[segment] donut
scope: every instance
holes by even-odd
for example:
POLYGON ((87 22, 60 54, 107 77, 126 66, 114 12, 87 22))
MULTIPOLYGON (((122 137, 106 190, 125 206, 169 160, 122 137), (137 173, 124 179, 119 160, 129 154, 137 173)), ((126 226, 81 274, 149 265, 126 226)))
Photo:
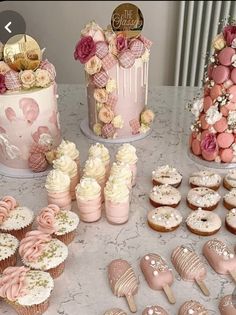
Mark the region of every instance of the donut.
POLYGON ((168 315, 168 313, 161 307, 157 305, 153 305, 155 306, 149 306, 144 309, 142 313, 142 315, 168 315))
POLYGON ((234 68, 231 72, 230 78, 235 85, 236 83, 236 68, 234 68))
POLYGON ((196 315, 194 314, 199 315, 197 314, 207 315, 208 313, 207 309, 201 304, 198 301, 192 300, 188 301, 187 301, 183 304, 181 306, 179 310, 178 315, 189 315, 191 314, 196 315))
POLYGON ((229 47, 225 47, 225 48, 221 50, 218 56, 218 59, 221 64, 225 66, 230 66, 232 62, 231 61, 232 57, 235 53, 235 50, 233 48, 229 47))
POLYGON ((227 214, 225 220, 225 225, 228 231, 231 232, 231 233, 236 235, 236 209, 234 208, 230 210, 227 214))
POLYGON ((206 187, 214 190, 218 190, 220 186, 221 182, 221 176, 211 171, 205 170, 200 170, 200 171, 192 173, 190 176, 189 181, 189 183, 192 188, 201 187, 206 187))
POLYGON ((210 211, 214 210, 217 206, 219 202, 221 197, 220 196, 217 192, 212 189, 205 187, 195 187, 197 188, 193 188, 188 192, 187 197, 187 203, 190 209, 195 210, 199 208, 210 211))
POLYGON ((197 139, 193 139, 191 147, 193 154, 197 156, 200 155, 201 155, 201 142, 197 139))
POLYGON ((178 228, 182 221, 182 216, 181 214, 178 210, 168 206, 163 206, 149 211, 147 216, 147 220, 150 227, 155 230, 159 232, 169 232, 174 230, 178 228))
POLYGON ((156 186, 155 185, 152 189, 149 195, 149 199, 151 204, 156 208, 162 206, 164 206, 177 207, 180 202, 181 198, 180 192, 175 188, 167 184, 164 185, 156 186))
POLYGON ((213 125, 214 129, 218 132, 224 132, 228 127, 227 119, 224 117, 223 117, 213 125))
POLYGON ((212 77, 216 84, 220 84, 223 83, 228 80, 230 73, 230 71, 228 67, 222 65, 218 65, 220 66, 215 67, 212 72, 212 77))
POLYGON ((221 161, 225 163, 229 163, 232 162, 233 156, 233 150, 231 148, 228 148, 221 150, 220 155, 221 161))
POLYGON ((228 210, 232 210, 230 209, 236 208, 236 188, 232 188, 228 193, 224 195, 223 199, 223 203, 226 209, 227 208, 228 210))
POLYGON ((232 95, 231 101, 234 102, 236 102, 236 85, 232 85, 227 91, 230 95, 232 95))
POLYGON ((217 97, 222 95, 222 89, 221 85, 217 85, 217 84, 213 86, 210 91, 210 96, 214 102, 215 99, 217 99, 217 97))
POLYGON ((229 171, 224 178, 223 183, 223 185, 226 189, 231 190, 232 188, 236 188, 236 169, 233 169, 229 171))
POLYGON ((203 210, 201 208, 197 208, 199 209, 195 211, 192 211, 188 217, 187 216, 186 223, 187 227, 192 233, 203 236, 209 236, 214 234, 220 230, 222 224, 220 218, 216 213, 203 210))
POLYGON ((208 109, 212 106, 213 102, 211 97, 210 96, 206 96, 205 98, 204 96, 203 104, 204 112, 206 113, 208 109))
POLYGON ((182 175, 176 170, 177 169, 169 166, 170 165, 165 165, 157 168, 152 172, 152 179, 153 185, 158 185, 167 184, 177 188, 178 187, 179 187, 182 181, 182 175))
POLYGON ((233 134, 225 132, 222 133, 217 136, 217 142, 219 146, 219 147, 223 148, 227 148, 231 146, 231 145, 234 141, 234 137, 233 134))
POLYGON ((224 296, 220 301, 219 306, 220 314, 223 315, 236 315, 236 309, 234 304, 232 300, 233 296, 231 293, 230 295, 224 296))

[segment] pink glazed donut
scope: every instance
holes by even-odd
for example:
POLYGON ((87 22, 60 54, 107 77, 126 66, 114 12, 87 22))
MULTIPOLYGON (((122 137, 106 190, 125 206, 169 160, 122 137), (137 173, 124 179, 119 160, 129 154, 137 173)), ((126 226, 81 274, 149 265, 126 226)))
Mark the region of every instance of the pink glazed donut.
POLYGON ((206 113, 208 109, 212 106, 213 103, 211 97, 210 96, 206 96, 205 98, 204 96, 203 105, 205 114, 206 113))
POLYGON ((216 131, 221 133, 222 132, 226 130, 228 126, 228 125, 227 121, 225 117, 223 117, 218 121, 213 125, 213 126, 216 131))
POLYGON ((225 47, 227 48, 222 49, 219 54, 218 57, 219 60, 221 64, 225 66, 229 66, 231 65, 231 61, 232 57, 235 53, 235 50, 234 49, 230 47, 225 47))
POLYGON ((231 100, 232 102, 236 102, 236 85, 234 85, 232 86, 226 91, 232 95, 232 99, 231 100))
POLYGON ((236 84, 236 68, 234 68, 231 72, 231 73, 230 77, 234 84, 236 84))
POLYGON ((217 67, 213 69, 212 76, 214 81, 218 84, 224 83, 227 79, 228 80, 230 74, 230 70, 227 67, 221 65, 217 66, 217 67))
POLYGON ((232 161, 233 157, 233 150, 231 148, 227 148, 222 150, 221 149, 220 155, 221 161, 225 162, 226 163, 230 163, 232 161))
POLYGON ((215 100, 217 97, 222 95, 222 89, 221 85, 214 85, 211 89, 210 94, 211 98, 213 99, 211 100, 215 100))
POLYGON ((234 136, 230 133, 224 133, 226 132, 219 134, 217 137, 217 142, 219 146, 219 147, 223 148, 227 148, 231 146, 230 145, 234 142, 234 136))

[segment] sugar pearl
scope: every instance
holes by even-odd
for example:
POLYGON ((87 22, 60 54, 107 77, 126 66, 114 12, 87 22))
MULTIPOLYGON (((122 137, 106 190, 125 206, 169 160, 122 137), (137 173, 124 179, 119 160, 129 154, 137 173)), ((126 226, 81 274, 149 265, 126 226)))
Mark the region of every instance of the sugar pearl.
POLYGON ((187 247, 186 249, 185 247, 183 250, 184 253, 187 253, 188 251, 187 247))
POLYGON ((151 260, 151 264, 154 265, 155 265, 155 260, 151 260))
POLYGON ((224 251, 223 254, 223 256, 228 256, 228 252, 226 251, 224 251))
POLYGON ((154 311, 151 309, 148 310, 148 315, 153 315, 154 311))
POLYGON ((188 314, 194 314, 194 310, 192 309, 191 308, 188 312, 188 314))
POLYGON ((149 260, 151 258, 149 256, 145 256, 145 260, 149 260))
POLYGON ((232 259, 234 258, 234 254, 232 253, 228 256, 232 259))
POLYGON ((158 271, 154 270, 156 271, 153 271, 153 275, 156 276, 158 275, 158 271))

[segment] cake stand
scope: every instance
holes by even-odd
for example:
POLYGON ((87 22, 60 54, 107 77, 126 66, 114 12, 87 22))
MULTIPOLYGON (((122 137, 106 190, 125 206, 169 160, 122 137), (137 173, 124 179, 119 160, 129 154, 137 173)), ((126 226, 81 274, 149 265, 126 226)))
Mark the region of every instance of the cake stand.
POLYGON ((150 135, 152 131, 152 127, 150 127, 149 131, 145 132, 147 133, 142 133, 128 137, 115 139, 107 139, 97 136, 90 130, 88 122, 88 120, 87 118, 81 121, 80 128, 83 134, 90 139, 96 141, 96 142, 107 143, 115 143, 113 144, 120 143, 132 142, 137 141, 143 139, 150 135))
POLYGON ((34 178, 38 178, 42 177, 47 176, 47 175, 51 168, 49 167, 46 171, 37 173, 30 171, 32 170, 24 169, 16 169, 10 168, 0 163, 0 175, 1 175, 12 178, 26 178, 30 179, 34 178))

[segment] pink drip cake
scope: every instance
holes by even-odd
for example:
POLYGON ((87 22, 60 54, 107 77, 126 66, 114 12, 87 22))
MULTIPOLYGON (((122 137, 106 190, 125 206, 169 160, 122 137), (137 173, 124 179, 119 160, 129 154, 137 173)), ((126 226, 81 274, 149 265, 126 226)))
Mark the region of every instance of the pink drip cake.
POLYGON ((14 69, 8 65, 2 53, 0 56, 0 163, 7 168, 25 170, 35 172, 41 172, 46 170, 48 166, 47 156, 61 143, 61 137, 57 104, 57 96, 55 78, 56 74, 54 66, 47 60, 41 60, 36 68, 32 69, 25 69, 24 66, 20 69, 14 69))
POLYGON ((131 137, 149 131, 152 122, 154 118, 153 112, 147 108, 148 88, 148 73, 150 49, 152 42, 141 34, 135 37, 127 37, 125 33, 115 33, 109 25, 105 31, 94 22, 89 22, 81 32, 81 38, 75 47, 74 58, 84 64, 86 80, 88 111, 88 123, 90 129, 96 136, 107 139, 119 139, 131 137))
POLYGON ((212 44, 214 51, 210 59, 204 82, 204 94, 203 98, 195 101, 190 108, 195 117, 195 122, 191 125, 190 145, 190 149, 192 153, 202 159, 210 162, 225 163, 236 163, 236 24, 228 24, 223 29, 221 33, 217 35, 212 44))

